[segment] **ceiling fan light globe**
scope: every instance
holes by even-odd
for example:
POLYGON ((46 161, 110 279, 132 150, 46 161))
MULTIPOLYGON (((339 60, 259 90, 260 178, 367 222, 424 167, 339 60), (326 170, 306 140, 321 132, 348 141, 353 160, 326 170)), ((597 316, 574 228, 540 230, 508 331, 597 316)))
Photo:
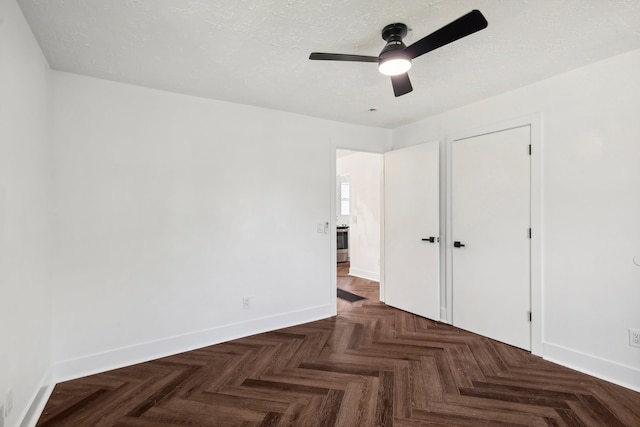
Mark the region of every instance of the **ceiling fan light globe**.
POLYGON ((399 75, 407 72, 411 67, 411 60, 404 58, 391 58, 386 60, 379 63, 379 72, 384 75, 391 76, 399 75))

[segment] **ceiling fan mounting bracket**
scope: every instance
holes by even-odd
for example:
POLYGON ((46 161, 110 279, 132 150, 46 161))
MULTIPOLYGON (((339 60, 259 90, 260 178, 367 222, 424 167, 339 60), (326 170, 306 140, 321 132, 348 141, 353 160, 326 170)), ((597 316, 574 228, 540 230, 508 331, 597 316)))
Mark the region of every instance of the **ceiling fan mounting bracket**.
POLYGON ((402 42, 402 39, 406 36, 408 29, 406 25, 402 23, 396 23, 385 26, 382 31, 382 39, 389 43, 389 42, 393 42, 397 41, 402 42))

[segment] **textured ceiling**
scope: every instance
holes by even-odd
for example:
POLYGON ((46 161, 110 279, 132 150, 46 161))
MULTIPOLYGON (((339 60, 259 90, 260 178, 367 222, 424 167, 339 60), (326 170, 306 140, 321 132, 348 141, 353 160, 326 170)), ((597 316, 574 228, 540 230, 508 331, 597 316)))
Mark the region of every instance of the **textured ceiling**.
POLYGON ((627 51, 640 48, 640 0, 384 0, 238 0, 234 1, 174 0, 18 0, 20 5, 52 68, 65 71, 192 95, 270 108, 352 123, 391 128, 494 95, 627 51), (410 72, 414 91, 399 98, 394 97, 389 78, 379 74, 375 64, 308 61, 308 54, 313 51, 377 55, 384 45, 379 32, 388 23, 403 22, 411 29, 404 43, 408 45, 471 10, 479 8, 489 22, 488 28, 416 59, 410 72))

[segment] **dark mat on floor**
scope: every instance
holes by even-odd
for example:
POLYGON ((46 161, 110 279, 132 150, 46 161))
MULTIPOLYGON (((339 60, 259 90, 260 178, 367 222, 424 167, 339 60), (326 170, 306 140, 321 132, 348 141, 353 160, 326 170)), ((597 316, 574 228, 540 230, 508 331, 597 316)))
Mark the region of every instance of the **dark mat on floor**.
POLYGON ((365 299, 367 298, 352 293, 339 288, 337 290, 337 297, 341 299, 345 300, 349 302, 353 302, 365 299))

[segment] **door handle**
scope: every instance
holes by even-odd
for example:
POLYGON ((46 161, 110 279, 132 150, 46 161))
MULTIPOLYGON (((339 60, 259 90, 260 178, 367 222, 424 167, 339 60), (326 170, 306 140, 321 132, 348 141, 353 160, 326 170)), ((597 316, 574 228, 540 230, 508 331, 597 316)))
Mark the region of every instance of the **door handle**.
POLYGON ((458 248, 463 247, 465 247, 465 244, 462 244, 462 243, 458 241, 454 241, 454 247, 458 248))
POLYGON ((423 238, 420 240, 424 241, 427 241, 432 243, 439 242, 439 238, 437 238, 432 236, 428 238, 423 238))

